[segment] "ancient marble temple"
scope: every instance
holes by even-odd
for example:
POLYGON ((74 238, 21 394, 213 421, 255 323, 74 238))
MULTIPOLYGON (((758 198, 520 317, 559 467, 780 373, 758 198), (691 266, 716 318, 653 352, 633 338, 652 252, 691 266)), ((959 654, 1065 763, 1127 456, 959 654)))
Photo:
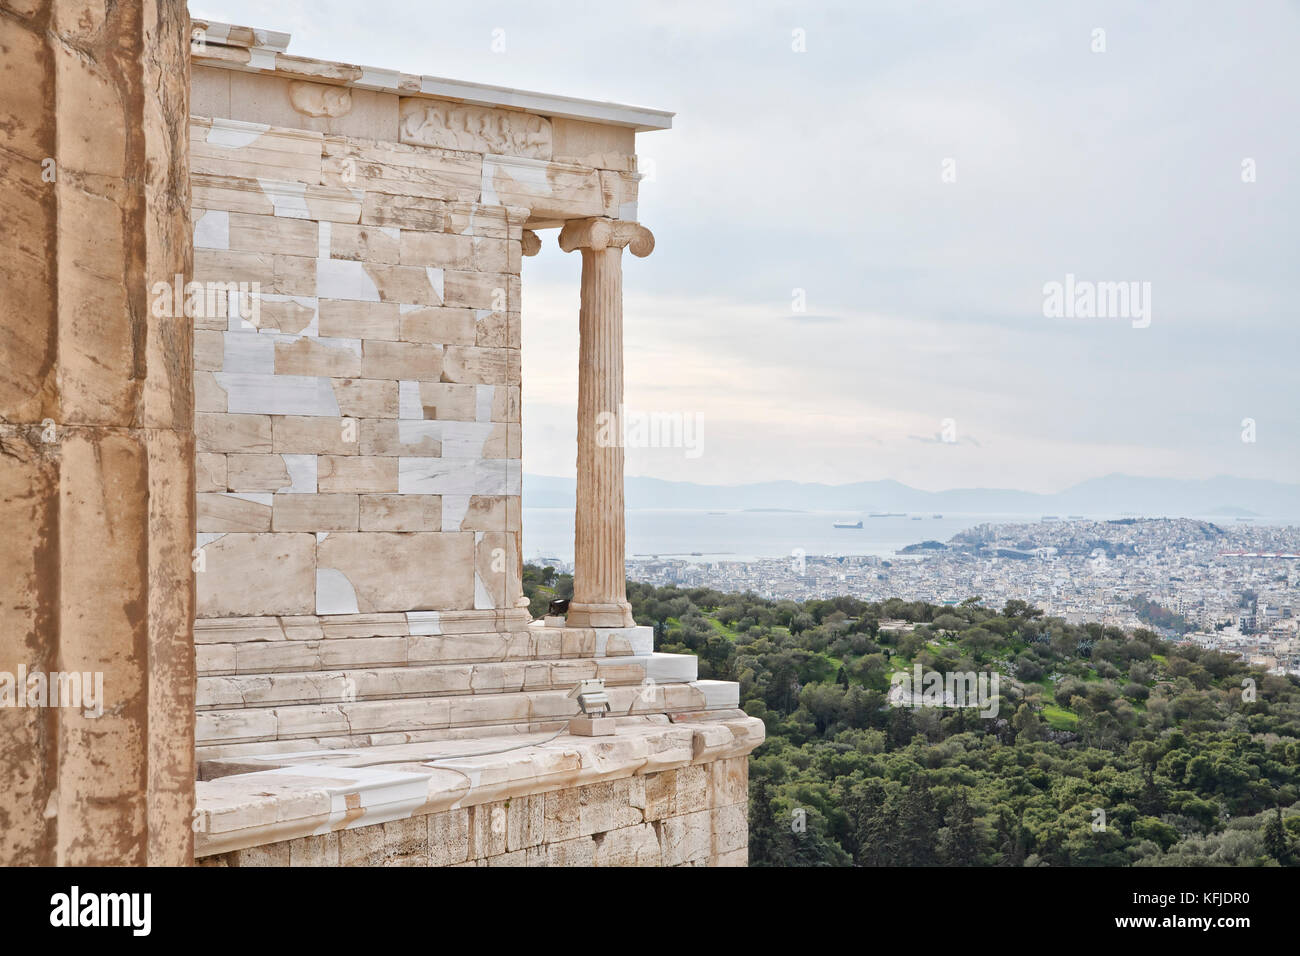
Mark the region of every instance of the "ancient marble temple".
MULTIPOLYGON (((99 27, 142 48, 189 43, 189 81, 142 55, 134 74, 101 83, 104 102, 132 100, 123 144, 122 157, 95 158, 64 135, 88 110, 62 95, 68 67, 31 39, 32 57, 47 56, 54 97, 19 107, 50 112, 50 143, 32 142, 22 158, 109 166, 125 213, 72 238, 63 207, 46 216, 58 257, 75 267, 45 277, 34 242, 5 281, 48 299, 49 335, 20 330, 6 309, 4 349, 16 357, 0 382, 8 474, 0 477, 5 522, 21 524, 17 572, 4 599, 0 670, 43 660, 103 673, 109 718, 7 712, 0 799, 0 862, 197 862, 207 865, 745 865, 748 754, 762 739, 762 723, 740 711, 736 684, 696 679, 695 657, 654 652, 651 628, 635 626, 624 592, 623 449, 597 441, 597 420, 622 406, 622 270, 653 268, 654 235, 638 218, 637 134, 670 128, 671 113, 290 56, 287 34, 183 19, 183 7, 153 0, 138 22, 114 10, 99 27), (528 319, 522 261, 551 240, 573 257, 573 320, 580 328, 575 586, 567 617, 532 621, 521 585, 520 325, 528 319), (77 259, 97 230, 129 287, 124 300, 99 289, 106 320, 78 308, 77 259), (615 721, 609 735, 571 734, 576 684, 603 678, 615 721), (119 799, 121 839, 98 846, 84 817, 119 799), (95 573, 76 542, 102 539, 110 550, 130 538, 112 573, 95 573), (187 210, 189 242, 160 243, 157 223, 183 224, 187 210), (107 775, 88 769, 111 752, 107 775)), ((39 207, 36 180, 19 191, 39 207)))

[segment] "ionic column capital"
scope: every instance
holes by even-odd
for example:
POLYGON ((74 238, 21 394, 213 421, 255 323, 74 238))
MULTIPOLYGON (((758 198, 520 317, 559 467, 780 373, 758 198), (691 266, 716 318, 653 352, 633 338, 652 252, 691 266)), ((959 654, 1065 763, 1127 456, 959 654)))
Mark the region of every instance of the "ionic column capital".
POLYGON ((528 257, 534 256, 540 251, 541 245, 541 240, 537 233, 529 229, 523 229, 521 239, 521 252, 523 256, 528 257))
POLYGON ((559 236, 559 247, 566 252, 582 249, 602 250, 608 248, 627 248, 638 257, 646 257, 653 251, 655 243, 654 236, 648 228, 634 221, 599 218, 566 221, 559 236))

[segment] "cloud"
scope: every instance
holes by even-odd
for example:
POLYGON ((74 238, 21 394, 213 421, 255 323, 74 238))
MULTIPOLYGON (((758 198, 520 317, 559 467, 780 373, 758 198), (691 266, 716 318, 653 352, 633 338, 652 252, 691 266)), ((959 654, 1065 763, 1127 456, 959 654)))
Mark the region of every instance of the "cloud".
MULTIPOLYGON (((775 478, 844 482, 889 476, 922 487, 986 484, 1050 491, 1107 471, 1187 478, 1221 473, 1288 480, 1300 470, 1300 404, 1294 366, 1300 351, 1300 278, 1293 261, 1300 235, 1300 126, 1278 119, 1300 114, 1300 18, 1295 4, 1261 0, 1248 16, 1209 0, 1090 4, 881 2, 577 5, 600 15, 555 17, 544 5, 490 1, 435 10, 387 0, 280 5, 270 14, 251 0, 195 5, 195 14, 294 31, 293 53, 676 110, 673 130, 638 135, 638 154, 654 161, 655 179, 642 184, 640 216, 657 234, 653 256, 625 263, 627 399, 634 407, 704 415, 706 450, 697 460, 629 451, 628 473, 728 483, 775 478), (1070 273, 1098 281, 1150 281, 1153 293, 1152 325, 1044 319, 1042 285, 1070 273), (960 442, 928 438, 944 418, 958 419, 960 442), (1258 442, 1239 441, 1243 417, 1258 421, 1258 442), (808 314, 791 314, 791 289, 805 290, 808 314), (1091 31, 1107 30, 1107 52, 1090 52, 1091 31), (791 51, 791 30, 806 30, 807 53, 791 51), (1256 182, 1240 179, 1244 157, 1256 163, 1256 182), (490 51, 496 28, 505 30, 506 52, 490 51), (955 182, 941 177, 946 159, 955 161, 955 182)), ((559 254, 547 232, 542 254, 523 263, 524 456, 528 471, 561 474, 573 470, 579 260, 559 254)))

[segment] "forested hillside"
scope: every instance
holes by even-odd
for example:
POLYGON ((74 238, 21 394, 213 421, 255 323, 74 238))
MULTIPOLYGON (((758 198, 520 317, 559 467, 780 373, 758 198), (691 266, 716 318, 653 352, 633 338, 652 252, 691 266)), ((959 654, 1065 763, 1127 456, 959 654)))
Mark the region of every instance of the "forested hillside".
MULTIPOLYGON (((1056 865, 1300 865, 1300 682, 1255 671, 1229 655, 1166 642, 1150 631, 1069 625, 1015 600, 999 611, 980 606, 977 598, 952 608, 897 601, 769 601, 750 595, 632 585, 627 588, 637 622, 655 626, 657 650, 697 654, 700 676, 739 681, 744 709, 765 721, 768 739, 750 760, 750 865, 1056 865), (999 714, 983 719, 976 710, 889 706, 890 675, 917 665, 927 671, 1000 673, 999 714)), ((571 579, 529 566, 524 582, 537 614, 551 598, 571 594, 571 579)))

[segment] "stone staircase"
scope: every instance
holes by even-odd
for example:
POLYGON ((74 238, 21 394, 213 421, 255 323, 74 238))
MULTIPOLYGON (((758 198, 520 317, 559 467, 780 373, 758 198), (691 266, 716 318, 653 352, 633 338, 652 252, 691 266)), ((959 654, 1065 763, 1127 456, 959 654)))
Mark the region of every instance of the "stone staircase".
POLYGON ((500 611, 502 630, 483 633, 483 614, 419 612, 302 618, 230 618, 196 621, 198 663, 196 744, 202 778, 223 775, 241 757, 559 731, 579 709, 569 693, 580 679, 604 678, 615 716, 681 715, 738 708, 738 684, 697 679, 695 656, 654 653, 651 627, 604 629, 553 627, 527 620, 526 611, 500 611))

